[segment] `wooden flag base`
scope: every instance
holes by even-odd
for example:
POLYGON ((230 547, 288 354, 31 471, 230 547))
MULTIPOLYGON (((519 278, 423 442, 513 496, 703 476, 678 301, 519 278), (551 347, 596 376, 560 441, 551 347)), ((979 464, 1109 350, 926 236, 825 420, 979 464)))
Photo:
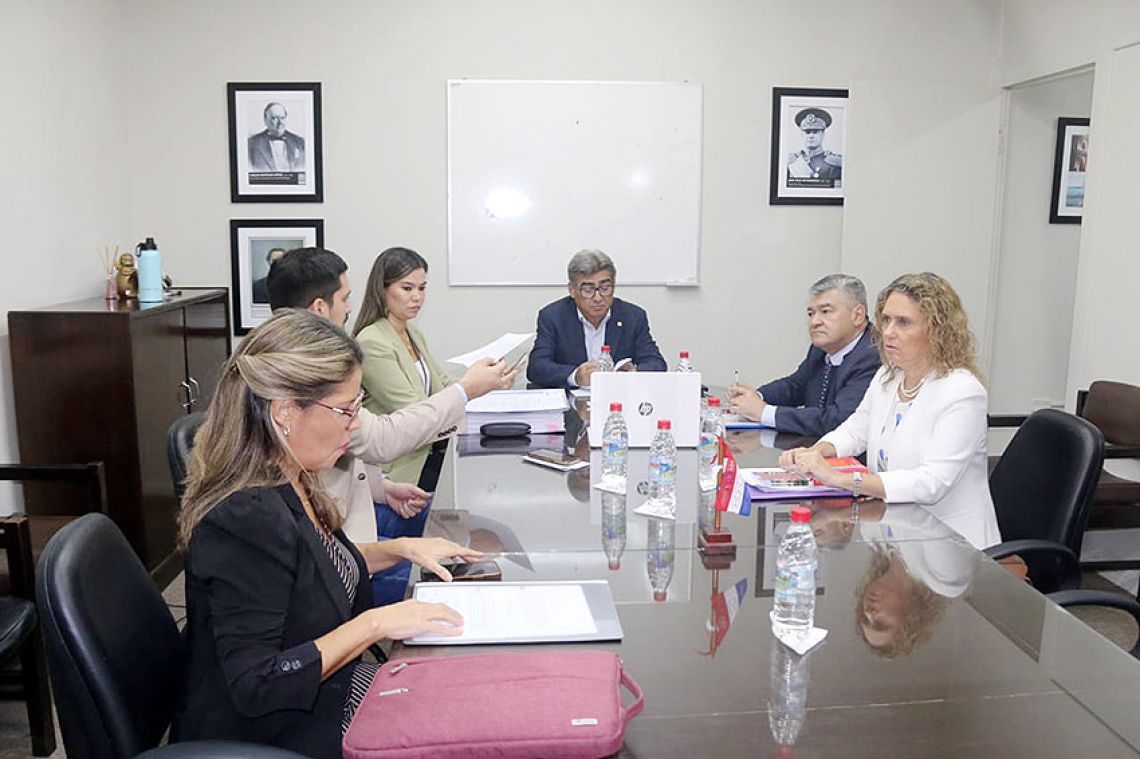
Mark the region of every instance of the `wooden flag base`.
POLYGON ((730 556, 735 558, 737 547, 729 531, 715 530, 701 530, 698 540, 698 547, 702 554, 710 556, 730 556))

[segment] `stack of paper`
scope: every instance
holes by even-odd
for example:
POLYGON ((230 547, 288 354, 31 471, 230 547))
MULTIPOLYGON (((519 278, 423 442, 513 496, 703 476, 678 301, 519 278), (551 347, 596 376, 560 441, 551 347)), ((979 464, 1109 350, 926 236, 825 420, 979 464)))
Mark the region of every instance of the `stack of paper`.
POLYGON ((467 403, 467 424, 465 434, 479 434, 480 426, 492 422, 520 422, 529 424, 533 433, 553 433, 565 431, 564 412, 569 408, 564 391, 557 389, 498 390, 467 403))

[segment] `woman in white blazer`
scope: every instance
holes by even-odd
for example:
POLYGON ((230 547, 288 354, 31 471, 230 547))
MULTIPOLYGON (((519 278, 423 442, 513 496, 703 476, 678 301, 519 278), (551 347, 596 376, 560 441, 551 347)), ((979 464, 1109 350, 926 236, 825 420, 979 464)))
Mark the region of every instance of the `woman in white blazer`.
POLYGON ((975 362, 974 343, 960 299, 948 282, 934 273, 901 275, 879 294, 876 310, 882 366, 871 382, 859 406, 844 423, 809 448, 792 449, 781 455, 781 466, 811 475, 822 483, 892 502, 913 502, 924 506, 979 549, 1002 542, 988 485, 987 450, 987 394, 975 362), (825 458, 865 453, 870 474, 833 471, 825 458))

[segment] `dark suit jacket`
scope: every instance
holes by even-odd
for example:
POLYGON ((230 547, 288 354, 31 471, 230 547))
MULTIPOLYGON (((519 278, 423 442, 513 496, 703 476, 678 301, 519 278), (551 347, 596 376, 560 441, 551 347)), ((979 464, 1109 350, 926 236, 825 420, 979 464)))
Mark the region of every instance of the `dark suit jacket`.
POLYGON ((761 386, 758 390, 766 402, 781 407, 776 410, 776 427, 779 431, 810 436, 817 438, 839 426, 856 408, 862 399, 873 376, 880 366, 879 354, 871 339, 871 329, 869 325, 856 345, 839 366, 833 369, 824 406, 820 408, 818 401, 822 385, 826 354, 820 348, 810 347, 806 357, 793 374, 761 386))
MULTIPOLYGON (((256 488, 235 493, 211 510, 195 529, 185 558, 188 654, 184 703, 174 722, 171 734, 175 740, 234 739, 281 746, 312 757, 341 757, 341 714, 354 667, 351 662, 321 683, 321 657, 313 641, 372 606, 367 571, 362 557, 352 548, 361 573, 353 608, 327 551, 289 484, 273 488, 256 488)), ((347 540, 339 530, 336 536, 347 545, 347 540)))
MULTIPOLYGON (((569 295, 544 307, 538 314, 535 342, 528 361, 527 377, 530 382, 541 387, 568 388, 567 376, 587 359, 584 335, 576 305, 569 295)), ((639 371, 666 371, 666 364, 650 332, 646 311, 635 305, 614 297, 605 334, 605 343, 611 347, 611 354, 615 363, 625 358, 631 358, 639 371)))
MULTIPOLYGON (((248 138, 248 158, 251 170, 256 171, 276 171, 274 163, 268 130, 264 130, 248 138)), ((286 130, 283 136, 286 148, 285 152, 288 163, 287 171, 305 171, 305 146, 303 138, 286 130)))

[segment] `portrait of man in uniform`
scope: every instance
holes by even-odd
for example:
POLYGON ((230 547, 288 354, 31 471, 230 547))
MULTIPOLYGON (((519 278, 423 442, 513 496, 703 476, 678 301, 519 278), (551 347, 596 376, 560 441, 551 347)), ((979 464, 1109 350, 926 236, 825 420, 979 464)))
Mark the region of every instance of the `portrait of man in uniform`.
POLYGON ((825 130, 832 125, 832 117, 827 111, 820 108, 810 107, 800 110, 794 117, 795 124, 801 131, 803 139, 803 148, 787 155, 787 174, 789 186, 801 185, 835 187, 842 178, 842 155, 823 148, 825 130), (793 180, 824 180, 802 183, 793 180))
POLYGON ((842 205, 844 198, 844 157, 847 129, 849 91, 838 89, 777 88, 773 89, 769 204, 787 204, 810 205, 842 205))

